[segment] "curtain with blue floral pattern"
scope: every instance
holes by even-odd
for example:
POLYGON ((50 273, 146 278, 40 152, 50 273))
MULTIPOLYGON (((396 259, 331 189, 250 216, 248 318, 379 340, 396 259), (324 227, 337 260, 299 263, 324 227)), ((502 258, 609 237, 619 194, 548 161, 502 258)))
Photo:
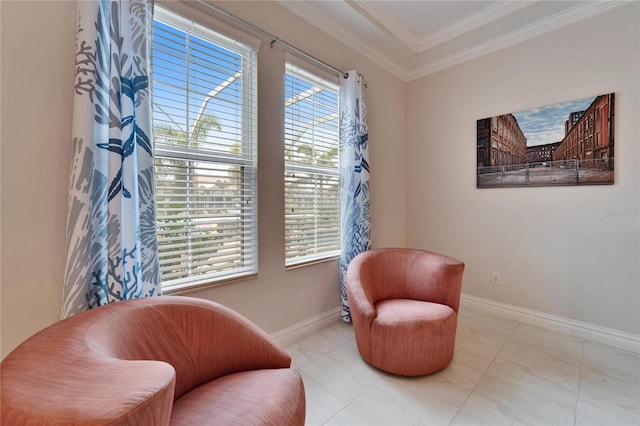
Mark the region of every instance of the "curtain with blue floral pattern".
POLYGON ((364 99, 365 84, 361 75, 354 71, 349 71, 346 78, 341 78, 340 91, 340 200, 341 216, 341 256, 340 260, 341 276, 341 318, 346 322, 350 322, 351 318, 347 296, 345 278, 348 265, 356 255, 371 248, 370 235, 369 174, 368 133, 366 122, 366 109, 364 99))
POLYGON ((71 169, 68 206, 66 265, 62 312, 63 318, 85 310, 117 301, 161 294, 155 227, 154 180, 152 137, 152 115, 149 83, 152 16, 152 0, 113 0, 91 1, 78 0, 77 5, 78 17, 77 24, 71 169))

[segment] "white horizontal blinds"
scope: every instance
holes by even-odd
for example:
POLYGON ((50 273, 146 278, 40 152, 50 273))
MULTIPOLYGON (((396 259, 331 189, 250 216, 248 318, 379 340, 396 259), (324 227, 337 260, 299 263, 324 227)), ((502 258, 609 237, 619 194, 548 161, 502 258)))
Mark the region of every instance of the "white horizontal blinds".
POLYGON ((172 289, 257 273, 256 119, 256 51, 157 6, 154 14, 152 80, 156 186, 158 248, 163 289, 172 289))
POLYGON ((338 86, 315 76, 291 64, 287 64, 285 80, 285 259, 288 266, 337 255, 340 247, 339 204, 339 153, 338 86))

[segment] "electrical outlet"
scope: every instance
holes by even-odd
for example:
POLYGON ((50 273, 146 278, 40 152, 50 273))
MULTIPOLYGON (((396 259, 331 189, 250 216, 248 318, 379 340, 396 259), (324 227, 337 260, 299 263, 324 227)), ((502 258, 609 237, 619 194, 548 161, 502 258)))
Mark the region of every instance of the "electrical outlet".
POLYGON ((491 283, 495 285, 501 284, 501 274, 498 272, 491 272, 491 283))

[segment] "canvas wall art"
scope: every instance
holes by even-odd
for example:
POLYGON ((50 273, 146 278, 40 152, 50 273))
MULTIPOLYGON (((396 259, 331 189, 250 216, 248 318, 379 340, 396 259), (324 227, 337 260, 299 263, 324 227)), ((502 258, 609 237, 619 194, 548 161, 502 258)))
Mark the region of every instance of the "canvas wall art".
POLYGON ((477 188, 579 185, 601 185, 614 183, 614 92, 544 107, 536 108, 477 120, 477 188))

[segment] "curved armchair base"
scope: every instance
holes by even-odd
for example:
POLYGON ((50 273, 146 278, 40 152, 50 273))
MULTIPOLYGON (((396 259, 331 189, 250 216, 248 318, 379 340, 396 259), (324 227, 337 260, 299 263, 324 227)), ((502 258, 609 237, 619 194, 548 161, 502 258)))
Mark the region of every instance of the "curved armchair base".
POLYGON ((364 359, 372 365, 384 371, 394 374, 408 376, 416 376, 429 374, 445 368, 453 359, 457 319, 457 315, 449 306, 435 303, 403 299, 390 299, 376 303, 377 316, 371 326, 369 347, 362 347, 358 341, 358 348, 364 359))

